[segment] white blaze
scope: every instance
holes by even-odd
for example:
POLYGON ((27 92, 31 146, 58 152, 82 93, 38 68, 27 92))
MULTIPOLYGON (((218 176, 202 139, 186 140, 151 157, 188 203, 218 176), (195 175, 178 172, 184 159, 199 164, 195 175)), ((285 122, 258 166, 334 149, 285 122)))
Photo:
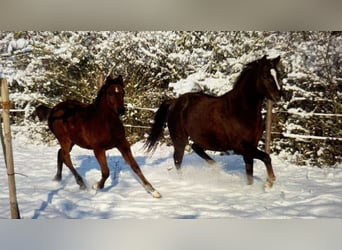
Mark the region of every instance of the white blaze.
POLYGON ((276 70, 272 68, 271 70, 270 68, 270 73, 273 77, 276 83, 278 90, 281 90, 281 88, 279 84, 277 79, 277 75, 276 70))

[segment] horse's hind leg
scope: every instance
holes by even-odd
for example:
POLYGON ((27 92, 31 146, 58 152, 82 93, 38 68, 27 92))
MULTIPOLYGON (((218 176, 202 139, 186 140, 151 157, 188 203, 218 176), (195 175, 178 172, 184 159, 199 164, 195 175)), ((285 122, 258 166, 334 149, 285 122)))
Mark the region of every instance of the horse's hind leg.
POLYGON ((178 171, 181 167, 182 162, 183 160, 185 148, 186 145, 180 144, 174 144, 174 154, 173 156, 174 160, 174 164, 177 170, 178 168, 178 171))
POLYGON ((177 170, 178 170, 182 167, 181 166, 183 159, 185 148, 188 143, 188 141, 187 136, 179 133, 176 135, 175 136, 174 131, 178 131, 176 129, 172 128, 171 129, 169 124, 169 130, 171 139, 173 143, 174 149, 174 154, 173 156, 174 160, 174 164, 177 170))
POLYGON ((63 149, 59 149, 58 151, 57 158, 57 172, 54 178, 55 181, 61 181, 62 177, 62 173, 63 161, 61 151, 63 149))
POLYGON ((253 159, 252 157, 244 156, 245 167, 247 178, 247 184, 249 185, 253 184, 253 159))
POLYGON ((94 150, 94 153, 96 157, 101 168, 102 177, 99 182, 95 183, 93 186, 94 189, 102 189, 106 180, 109 176, 109 169, 108 167, 104 149, 99 149, 101 150, 94 150))
POLYGON ((200 157, 206 161, 211 165, 215 165, 216 161, 212 159, 201 147, 194 143, 193 142, 192 146, 191 146, 195 153, 197 153, 200 157))
MULTIPOLYGON (((76 170, 73 165, 70 157, 70 153, 72 146, 72 145, 69 147, 65 147, 69 149, 68 150, 62 147, 59 154, 64 164, 68 165, 67 166, 73 174, 75 178, 76 182, 80 187, 80 189, 86 189, 86 187, 81 176, 80 176, 76 170)), ((57 173, 58 175, 58 172, 57 173)))
POLYGON ((150 193, 155 198, 160 198, 161 196, 161 194, 156 190, 153 187, 145 177, 142 172, 139 166, 133 156, 128 142, 126 141, 124 141, 118 148, 126 162, 130 165, 131 168, 134 172, 137 175, 146 191, 150 193))

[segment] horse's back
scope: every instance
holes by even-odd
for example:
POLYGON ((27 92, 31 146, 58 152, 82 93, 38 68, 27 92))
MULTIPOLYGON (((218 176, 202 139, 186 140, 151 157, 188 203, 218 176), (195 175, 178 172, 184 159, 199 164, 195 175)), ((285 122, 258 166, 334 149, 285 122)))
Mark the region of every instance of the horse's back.
POLYGON ((87 107, 88 105, 81 102, 77 100, 68 100, 61 102, 54 106, 52 110, 51 111, 51 115, 53 115, 53 113, 60 112, 68 113, 66 112, 71 111, 72 111, 81 109, 87 107))
POLYGON ((76 100, 68 100, 59 103, 52 108, 49 115, 48 119, 48 123, 50 127, 54 122, 59 121, 64 121, 64 122, 70 117, 74 115, 87 106, 87 105, 83 103, 76 100))
POLYGON ((219 116, 223 113, 224 106, 220 97, 211 96, 200 92, 195 92, 193 93, 187 93, 179 97, 173 104, 172 108, 172 112, 191 122, 192 119, 203 119, 207 120, 209 117, 214 118, 211 116, 219 116))
POLYGON ((82 123, 80 116, 84 116, 81 114, 87 114, 86 108, 89 106, 85 104, 76 100, 68 100, 59 103, 51 109, 48 119, 48 125, 50 129, 55 135, 58 138, 62 137, 62 136, 76 132, 79 128, 82 123))

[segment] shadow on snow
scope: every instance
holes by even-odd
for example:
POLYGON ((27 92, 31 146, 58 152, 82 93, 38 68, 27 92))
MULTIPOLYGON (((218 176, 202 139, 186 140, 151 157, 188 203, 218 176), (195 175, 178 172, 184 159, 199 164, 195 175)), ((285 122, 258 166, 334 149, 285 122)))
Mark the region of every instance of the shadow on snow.
MULTIPOLYGON (((139 180, 124 160, 120 154, 116 156, 107 156, 107 161, 110 172, 111 183, 106 183, 105 187, 100 191, 106 192, 118 185, 120 173, 123 171, 130 171, 132 177, 136 179, 139 183, 139 180)), ((232 174, 236 173, 240 175, 245 174, 243 158, 241 156, 233 154, 210 154, 219 165, 224 172, 232 174)), ((64 176, 61 183, 62 187, 49 192, 45 201, 42 201, 41 206, 33 213, 32 219, 36 219, 40 217, 41 213, 51 204, 54 198, 60 191, 64 189, 65 185, 68 185, 70 179, 74 180, 73 176, 67 167, 64 164, 63 169, 64 176)), ((76 157, 77 162, 80 162, 79 166, 75 165, 80 175, 85 179, 86 173, 94 169, 99 171, 99 179, 101 174, 99 165, 95 157, 91 155, 80 155, 76 157)), ((198 168, 209 168, 211 167, 207 164, 194 153, 191 152, 184 155, 185 164, 182 168, 186 168, 188 164, 198 166, 198 168)), ((162 158, 158 158, 147 164, 148 156, 140 156, 134 157, 140 166, 145 166, 146 164, 150 166, 157 166, 168 160, 172 164, 173 160, 171 155, 162 158)), ((178 218, 187 219, 196 218, 196 215, 189 215, 178 218)))

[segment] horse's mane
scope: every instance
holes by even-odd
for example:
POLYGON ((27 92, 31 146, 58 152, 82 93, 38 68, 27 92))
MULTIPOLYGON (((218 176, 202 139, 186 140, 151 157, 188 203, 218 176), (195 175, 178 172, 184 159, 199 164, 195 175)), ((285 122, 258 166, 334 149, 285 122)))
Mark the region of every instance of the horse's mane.
POLYGON ((103 94, 104 95, 108 88, 111 84, 107 82, 105 84, 101 86, 100 90, 99 90, 96 98, 95 99, 94 103, 98 103, 102 98, 103 94))
POLYGON ((256 75, 252 73, 255 71, 260 64, 261 59, 259 59, 254 61, 253 61, 245 65, 242 71, 239 76, 236 80, 234 84, 233 83, 234 88, 238 87, 239 86, 246 81, 243 81, 244 78, 253 76, 255 79, 256 75))

